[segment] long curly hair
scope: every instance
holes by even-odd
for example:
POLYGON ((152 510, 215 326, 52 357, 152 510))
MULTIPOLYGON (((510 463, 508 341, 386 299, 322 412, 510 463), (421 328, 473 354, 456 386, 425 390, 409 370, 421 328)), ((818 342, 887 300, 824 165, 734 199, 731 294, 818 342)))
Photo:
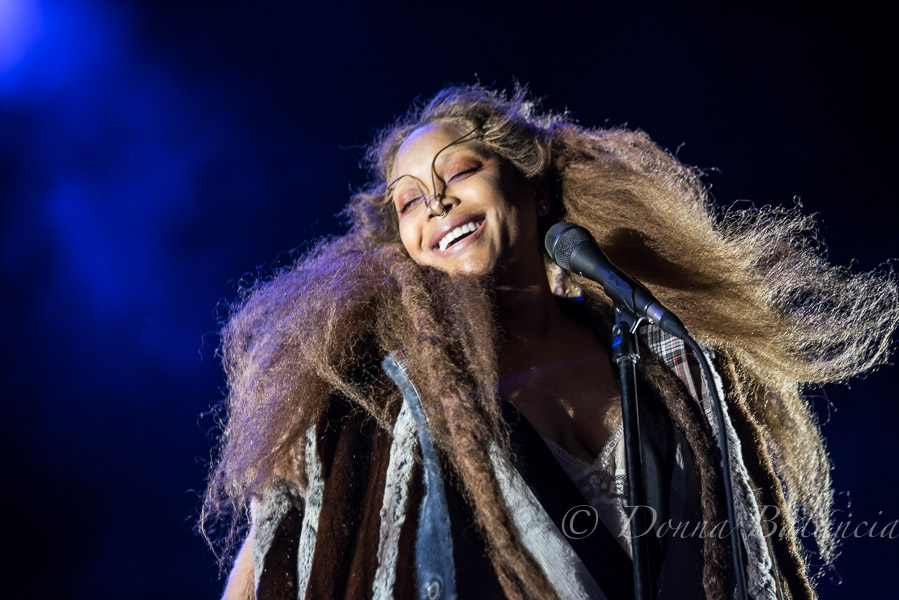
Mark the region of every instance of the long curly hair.
MULTIPOLYGON (((374 358, 398 348, 406 350, 410 372, 421 388, 436 444, 446 456, 482 531, 500 581, 509 597, 553 597, 550 586, 518 540, 484 448, 494 439, 507 454, 509 449, 496 390, 498 372, 495 316, 488 283, 420 267, 409 258, 400 241, 395 210, 384 199, 397 150, 412 131, 428 123, 444 123, 465 131, 478 127, 482 143, 513 166, 550 199, 550 212, 539 222, 544 231, 562 217, 588 229, 615 263, 645 284, 680 317, 697 340, 715 350, 731 407, 762 474, 757 476, 783 508, 792 556, 799 555, 792 527, 804 518, 813 522, 818 551, 825 563, 835 558, 830 464, 817 423, 802 393, 806 388, 841 381, 885 363, 899 318, 899 293, 893 271, 855 274, 825 261, 813 219, 794 209, 772 207, 721 210, 711 202, 698 170, 685 166, 641 132, 620 128, 594 129, 580 126, 569 115, 542 113, 520 88, 510 96, 475 85, 446 88, 381 132, 366 152, 371 181, 352 197, 345 210, 350 226, 346 234, 321 241, 292 265, 243 289, 222 332, 222 355, 228 382, 227 413, 201 516, 200 529, 207 532, 219 518, 231 524, 223 538, 227 546, 238 535, 249 501, 279 477, 302 495, 306 486, 302 440, 307 429, 321 418, 335 394, 345 397, 390 432, 399 396, 372 365, 374 358)), ((576 280, 547 261, 547 274, 558 295, 582 295, 600 312, 610 304, 596 283, 576 280)))

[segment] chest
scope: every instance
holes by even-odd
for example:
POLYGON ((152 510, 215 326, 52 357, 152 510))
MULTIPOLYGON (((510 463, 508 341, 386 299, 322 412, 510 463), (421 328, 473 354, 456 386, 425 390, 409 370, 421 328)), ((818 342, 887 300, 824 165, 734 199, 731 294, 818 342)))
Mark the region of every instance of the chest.
POLYGON ((514 405, 540 435, 556 443, 571 455, 592 463, 621 422, 621 414, 619 384, 605 354, 598 356, 575 357, 531 367, 506 375, 500 383, 500 396, 514 405))

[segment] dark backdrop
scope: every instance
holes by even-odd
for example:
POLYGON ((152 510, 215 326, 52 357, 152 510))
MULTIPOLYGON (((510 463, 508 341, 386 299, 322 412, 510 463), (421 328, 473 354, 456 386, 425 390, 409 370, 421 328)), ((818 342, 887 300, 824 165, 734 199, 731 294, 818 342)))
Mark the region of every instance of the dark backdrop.
MULTIPOLYGON (((585 125, 624 124, 643 129, 686 162, 710 170, 707 180, 721 205, 740 200, 788 205, 801 195, 806 211, 818 213, 832 261, 866 271, 897 255, 893 144, 897 129, 893 83, 896 57, 888 18, 846 6, 833 13, 737 8, 585 8, 563 1, 492 8, 487 2, 423 4, 169 1, 9 0, 0 3, 0 192, 2 200, 2 367, 5 546, 16 556, 7 562, 15 598, 215 597, 221 588, 212 556, 192 530, 209 454, 211 419, 199 416, 221 398, 222 378, 215 354, 220 304, 234 299, 236 282, 320 235, 342 230, 336 215, 352 187, 361 185, 360 146, 418 95, 428 96, 447 83, 479 81, 503 87, 523 81, 554 110, 569 108, 585 125)), ((888 523, 899 518, 894 447, 898 370, 886 368, 850 386, 829 387, 813 396, 833 455, 840 521, 888 523)), ((848 536, 836 567, 819 584, 824 599, 891 596, 899 541, 848 536)))

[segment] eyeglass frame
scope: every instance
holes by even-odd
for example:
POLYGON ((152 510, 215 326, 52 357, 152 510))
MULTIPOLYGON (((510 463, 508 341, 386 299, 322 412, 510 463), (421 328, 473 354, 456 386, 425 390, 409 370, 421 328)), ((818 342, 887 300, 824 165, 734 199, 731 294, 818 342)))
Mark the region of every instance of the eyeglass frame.
POLYGON ((404 174, 396 178, 386 187, 384 203, 385 205, 393 203, 392 197, 395 187, 399 181, 406 177, 410 177, 416 180, 422 194, 420 198, 424 201, 424 204, 430 214, 438 218, 444 218, 448 213, 448 208, 444 204, 442 212, 436 213, 431 207, 433 202, 443 198, 446 187, 446 183, 444 181, 444 192, 437 192, 436 178, 437 180, 436 163, 437 159, 442 152, 455 145, 472 141, 483 139, 484 135, 481 126, 477 126, 467 133, 446 145, 435 154, 431 164, 431 185, 432 193, 428 193, 428 189, 422 181, 413 175, 409 174, 404 174))

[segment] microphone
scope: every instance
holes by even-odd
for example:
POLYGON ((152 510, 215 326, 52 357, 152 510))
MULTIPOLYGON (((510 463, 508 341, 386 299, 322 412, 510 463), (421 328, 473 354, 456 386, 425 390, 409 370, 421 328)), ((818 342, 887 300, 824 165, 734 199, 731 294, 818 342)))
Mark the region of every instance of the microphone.
POLYGON ((566 222, 560 222, 551 227, 545 238, 545 246, 549 255, 561 268, 581 275, 599 283, 616 305, 616 311, 622 305, 626 306, 637 319, 644 317, 658 324, 662 330, 683 340, 696 356, 712 398, 711 407, 718 426, 721 455, 724 493, 728 519, 732 526, 730 533, 732 556, 737 597, 746 599, 745 574, 739 535, 740 527, 736 517, 734 494, 731 478, 730 455, 722 404, 715 384, 712 370, 702 349, 689 335, 685 327, 677 317, 663 306, 643 285, 626 275, 609 261, 589 232, 582 227, 566 222))
POLYGON ((663 331, 680 338, 688 335, 686 328, 677 317, 662 305, 647 288, 621 271, 608 260, 592 236, 585 228, 566 222, 558 222, 550 228, 545 238, 545 246, 548 254, 561 268, 578 274, 599 283, 607 294, 613 301, 624 305, 638 318, 645 317, 651 322, 658 324, 663 331))

